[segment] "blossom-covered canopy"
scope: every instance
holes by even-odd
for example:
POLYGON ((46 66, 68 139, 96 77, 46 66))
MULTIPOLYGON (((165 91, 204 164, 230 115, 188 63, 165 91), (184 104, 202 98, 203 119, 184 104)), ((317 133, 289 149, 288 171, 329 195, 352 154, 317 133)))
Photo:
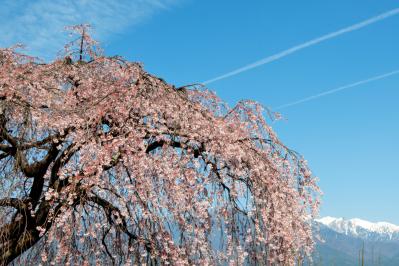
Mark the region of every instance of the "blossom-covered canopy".
POLYGON ((66 54, 53 62, 45 63, 17 52, 16 48, 0 49, 0 265, 13 261, 26 264, 102 264, 131 265, 135 264, 210 265, 227 263, 236 264, 290 264, 311 251, 313 245, 311 220, 318 208, 318 188, 304 160, 299 155, 282 144, 265 120, 262 107, 253 101, 241 101, 232 109, 213 93, 199 86, 189 86, 177 88, 146 72, 140 64, 127 61, 119 57, 107 57, 100 55, 96 43, 89 37, 87 25, 72 27, 78 34, 78 38, 67 46, 66 54))

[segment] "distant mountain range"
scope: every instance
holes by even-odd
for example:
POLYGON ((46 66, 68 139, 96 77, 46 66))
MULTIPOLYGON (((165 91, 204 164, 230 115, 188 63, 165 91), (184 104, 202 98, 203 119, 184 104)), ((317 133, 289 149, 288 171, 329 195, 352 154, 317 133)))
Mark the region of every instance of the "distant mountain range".
POLYGON ((319 233, 321 240, 317 242, 316 249, 313 257, 314 265, 358 265, 362 258, 361 254, 364 246, 364 265, 399 266, 399 226, 385 222, 380 222, 374 223, 356 218, 352 219, 325 217, 320 219, 316 219, 314 223, 315 231, 319 233))

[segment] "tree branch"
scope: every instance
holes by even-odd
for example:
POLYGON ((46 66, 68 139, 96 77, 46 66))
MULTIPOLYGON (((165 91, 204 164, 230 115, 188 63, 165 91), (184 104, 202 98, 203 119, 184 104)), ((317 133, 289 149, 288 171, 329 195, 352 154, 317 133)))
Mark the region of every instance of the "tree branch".
POLYGON ((12 207, 20 211, 25 210, 27 207, 27 202, 26 200, 22 200, 17 198, 2 198, 4 199, 0 199, 0 207, 12 207))
POLYGON ((137 236, 137 235, 131 233, 128 229, 127 224, 125 219, 122 215, 120 210, 112 204, 106 200, 101 198, 96 195, 87 198, 87 200, 92 202, 102 207, 107 216, 109 223, 114 225, 127 235, 131 240, 139 240, 139 239, 145 243, 145 247, 147 251, 147 252, 151 253, 152 249, 152 246, 150 241, 137 236), (113 216, 116 212, 117 213, 122 222, 121 224, 115 224, 117 223, 113 220, 113 216))

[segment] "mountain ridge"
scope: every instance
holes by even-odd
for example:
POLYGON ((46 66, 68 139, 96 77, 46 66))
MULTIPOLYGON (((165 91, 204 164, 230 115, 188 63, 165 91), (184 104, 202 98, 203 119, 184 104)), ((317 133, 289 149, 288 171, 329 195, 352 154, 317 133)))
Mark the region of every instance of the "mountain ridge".
POLYGON ((367 240, 372 240, 393 241, 399 240, 399 226, 391 223, 385 222, 372 222, 365 220, 357 218, 348 219, 344 218, 339 218, 328 216, 314 220, 319 224, 321 224, 336 232, 361 238, 367 240))
POLYGON ((399 226, 391 223, 383 222, 372 222, 356 218, 349 219, 345 218, 339 218, 327 216, 314 220, 314 233, 320 237, 316 241, 316 248, 312 257, 314 262, 305 265, 358 265, 362 249, 364 254, 365 265, 395 266, 399 265, 399 226))

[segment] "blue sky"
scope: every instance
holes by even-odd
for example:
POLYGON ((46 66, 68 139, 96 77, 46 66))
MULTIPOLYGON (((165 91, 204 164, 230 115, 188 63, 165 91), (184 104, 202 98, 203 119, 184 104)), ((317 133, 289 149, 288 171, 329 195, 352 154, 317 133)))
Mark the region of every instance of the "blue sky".
MULTIPOLYGON (((32 52, 47 59, 61 49, 64 39, 63 26, 85 22, 92 23, 107 55, 120 55, 130 60, 143 62, 147 70, 162 77, 171 83, 180 85, 207 80, 305 42, 399 7, 399 2, 382 0, 290 1, 165 0, 79 1, 52 1, 48 0, 28 1, 1 1, 0 18, 0 46, 7 46, 17 42, 24 42, 32 52)), ((326 215, 351 218, 357 217, 374 221, 386 221, 399 224, 399 138, 399 74, 387 78, 365 84, 280 110, 286 120, 273 123, 273 127, 286 144, 304 155, 314 172, 320 179, 320 185, 324 193, 321 215, 326 215)), ((232 105, 240 99, 250 98, 272 108, 335 88, 399 69, 399 14, 353 32, 345 34, 297 52, 279 60, 226 79, 209 84, 210 88, 232 105)))

